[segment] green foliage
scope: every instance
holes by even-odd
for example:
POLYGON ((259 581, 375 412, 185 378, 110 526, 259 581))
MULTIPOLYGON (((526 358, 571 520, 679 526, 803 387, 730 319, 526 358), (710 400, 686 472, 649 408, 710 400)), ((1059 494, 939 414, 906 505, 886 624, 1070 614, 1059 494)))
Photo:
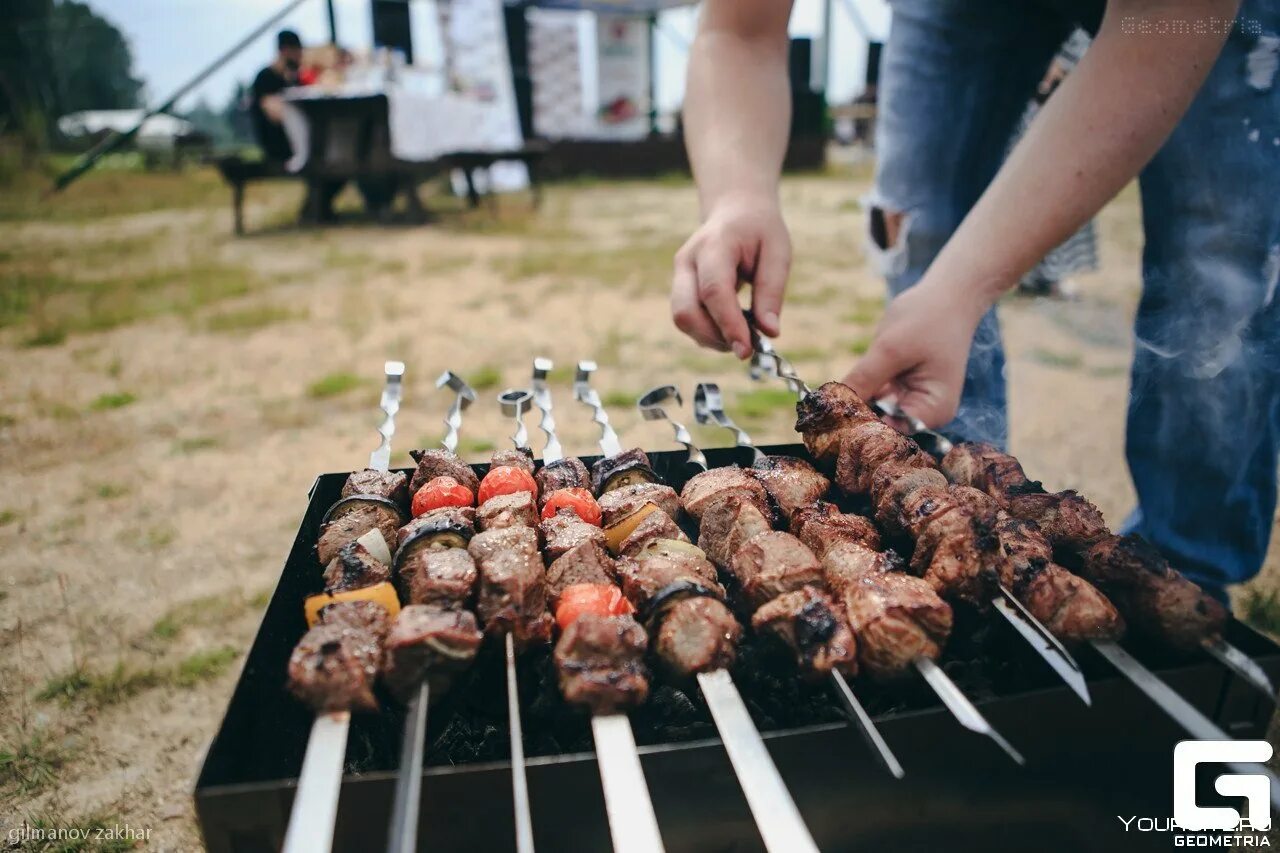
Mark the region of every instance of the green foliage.
POLYGON ((495 389, 502 383, 502 374, 499 368, 491 365, 484 365, 473 371, 468 382, 475 391, 486 391, 495 389))
POLYGON ((784 388, 759 388, 736 395, 734 408, 746 419, 760 419, 768 417, 785 410, 794 410, 796 399, 795 394, 784 388))
POLYGON ((39 792, 57 780, 57 771, 67 762, 68 755, 60 745, 52 742, 44 732, 38 732, 13 744, 0 744, 0 786, 6 787, 13 786, 19 796, 39 792))
POLYGON ((179 662, 172 674, 172 684, 181 687, 191 687, 201 682, 213 679, 225 673, 239 656, 239 650, 230 646, 221 646, 216 648, 195 653, 179 662))
POLYGON ((1280 593, 1274 590, 1262 591, 1250 589, 1245 592, 1242 603, 1242 609, 1243 621, 1260 630, 1280 637, 1280 593))
POLYGON ((306 312, 281 306, 268 304, 251 306, 230 310, 215 314, 205 319, 204 325, 207 330, 215 332, 248 332, 306 317, 306 312))
POLYGON ((366 383, 362 378, 348 372, 336 372, 327 375, 311 383, 307 389, 307 395, 315 399, 326 399, 342 395, 362 386, 366 383))
POLYGON ((126 407, 136 402, 137 398, 132 392, 123 391, 103 394, 96 398, 90 405, 90 409, 94 411, 102 411, 126 407))
POLYGON ((109 707, 129 699, 141 691, 158 685, 161 681, 157 672, 151 669, 133 670, 120 663, 107 672, 97 672, 82 668, 77 668, 48 681, 35 697, 41 701, 56 701, 65 706, 80 702, 95 708, 109 707))

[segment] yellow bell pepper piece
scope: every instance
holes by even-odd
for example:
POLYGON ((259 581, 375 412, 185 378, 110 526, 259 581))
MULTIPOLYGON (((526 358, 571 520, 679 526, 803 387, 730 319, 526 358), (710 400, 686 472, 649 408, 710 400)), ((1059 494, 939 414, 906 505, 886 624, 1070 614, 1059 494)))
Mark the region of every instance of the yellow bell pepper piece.
POLYGON ((304 601, 304 612, 308 627, 312 627, 319 622, 322 609, 332 604, 348 601, 368 600, 383 606, 387 611, 389 619, 394 620, 400 612, 400 603, 395 589, 390 582, 382 582, 366 587, 334 593, 322 593, 310 596, 304 601))

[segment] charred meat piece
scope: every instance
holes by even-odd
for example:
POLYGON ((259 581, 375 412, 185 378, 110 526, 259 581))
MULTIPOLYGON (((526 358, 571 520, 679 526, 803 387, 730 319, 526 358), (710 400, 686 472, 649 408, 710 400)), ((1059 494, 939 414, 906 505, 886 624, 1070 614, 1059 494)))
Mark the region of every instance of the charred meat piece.
POLYGON ((817 679, 827 675, 834 669, 850 675, 856 674, 857 644, 842 607, 825 592, 813 587, 806 587, 778 597, 756 610, 752 618, 752 626, 757 632, 776 638, 792 652, 801 671, 809 678, 817 679))
POLYGON ((1068 490, 1050 494, 1023 493, 1010 496, 1008 506, 1009 513, 1016 517, 1036 522, 1054 547, 1073 554, 1079 554, 1111 535, 1099 509, 1075 491, 1068 490))
POLYGON ((835 482, 845 494, 858 495, 870 493, 875 472, 886 463, 898 463, 917 468, 930 468, 935 466, 934 460, 911 439, 883 422, 877 420, 863 422, 845 430, 840 446, 836 465, 835 482))
POLYGON ((648 675, 643 661, 648 642, 645 630, 630 616, 604 616, 585 614, 576 619, 562 634, 555 647, 554 655, 561 691, 567 702, 586 707, 594 714, 610 714, 622 709, 643 703, 648 694, 648 675))
POLYGON ((858 422, 878 420, 876 413, 849 386, 836 382, 828 382, 806 395, 797 405, 796 431, 800 433, 807 448, 820 465, 829 470, 835 466, 844 432, 858 422))
POLYGON ((1038 482, 1030 481, 1016 458, 1001 451, 990 443, 959 443, 943 459, 941 465, 943 471, 952 482, 976 488, 1005 503, 1012 492, 1021 491, 1043 490, 1038 482))
POLYGON ((344 498, 359 495, 372 495, 386 498, 404 506, 409 502, 408 479, 404 473, 393 471, 383 471, 375 469, 365 469, 350 474, 342 489, 340 497, 344 498))
POLYGON ((591 485, 593 493, 598 497, 611 490, 625 486, 649 482, 657 482, 658 478, 653 470, 646 454, 640 448, 633 448, 610 457, 602 458, 594 464, 591 473, 591 485))
POLYGON ((534 476, 539 488, 540 499, 545 500, 546 496, 557 490, 565 488, 591 488, 590 474, 582 461, 575 457, 569 457, 545 464, 534 476))
MULTIPOLYGON (((548 611, 545 570, 538 554, 513 549, 501 551, 476 559, 480 577, 476 611, 487 634, 499 636, 511 633, 519 650, 550 642, 552 619, 548 611)), ((506 528, 501 532, 526 528, 506 528)))
POLYGON ((930 467, 918 467, 909 460, 884 463, 878 467, 872 478, 871 494, 877 522, 891 535, 900 536, 907 535, 911 532, 901 526, 899 510, 904 504, 908 495, 918 489, 929 487, 945 489, 948 484, 945 476, 939 471, 930 467))
POLYGON ((576 512, 565 507, 553 516, 540 522, 539 529, 544 541, 544 555, 547 560, 553 562, 561 556, 584 542, 594 542, 604 548, 605 541, 604 531, 599 527, 582 521, 576 512))
POLYGON ((791 517, 790 530, 821 560, 828 548, 835 544, 850 541, 864 545, 868 549, 879 550, 881 546, 880 534, 869 520, 858 515, 841 513, 835 505, 825 502, 820 502, 800 510, 791 517))
POLYGON ((603 584, 614 585, 617 581, 614 561, 597 541, 586 540, 575 546, 551 563, 546 572, 547 590, 553 604, 558 601, 561 594, 567 587, 578 584, 603 584))
POLYGON ((664 594, 678 584, 686 582, 702 588, 720 598, 724 598, 724 591, 719 583, 715 567, 708 561, 693 554, 665 554, 652 556, 625 557, 616 563, 616 576, 622 587, 624 596, 641 613, 648 612, 660 594, 664 594))
POLYGON ((514 448, 495 451, 492 455, 490 463, 490 469, 505 466, 516 467, 533 476, 535 466, 533 458, 533 451, 529 448, 514 448))
POLYGON ((753 610, 782 595, 810 585, 820 587, 823 583, 823 572, 813 552, 794 536, 786 532, 770 531, 754 536, 737 550, 729 565, 753 610))
POLYGON ((292 652, 287 669, 288 686, 294 696, 318 712, 343 710, 377 712, 378 706, 373 690, 382 661, 382 643, 389 627, 385 609, 367 602, 343 602, 324 609, 321 622, 306 633, 292 652))
POLYGON ((478 564, 492 556, 507 551, 530 556, 538 556, 538 543, 536 531, 527 527, 511 527, 485 531, 475 535, 467 546, 468 552, 478 564))
POLYGON ((831 482, 804 460, 788 456, 764 456, 754 463, 751 473, 763 486, 783 517, 789 519, 801 508, 812 504, 824 497, 830 489, 831 482))
POLYGON ((754 536, 771 530, 771 521, 765 509, 760 506, 755 499, 737 491, 713 503, 704 510, 700 527, 698 545, 714 563, 724 566, 730 563, 734 554, 754 536))
POLYGON ((414 604, 404 607, 392 625, 384 645, 383 680, 394 694, 405 700, 425 677, 432 690, 443 690, 449 685, 454 674, 466 668, 474 658, 483 639, 474 615, 469 611, 414 604))
POLYGON ((371 530, 378 529, 382 534, 390 551, 393 543, 397 543, 397 533, 404 517, 399 509, 381 501, 363 500, 357 497, 348 500, 340 506, 335 505, 327 521, 322 525, 316 548, 318 558, 321 565, 328 566, 338 555, 341 549, 371 530))
POLYGON ((492 497, 479 507, 476 514, 478 524, 481 530, 489 530, 520 526, 536 529, 539 523, 537 507, 532 493, 524 491, 492 497))
POLYGON ((373 556, 361 541, 354 541, 340 549, 337 557, 329 563, 323 574, 326 592, 330 593, 361 588, 390 580, 391 574, 389 567, 373 556))
POLYGON ((689 542, 688 537, 666 512, 650 512, 640 523, 622 542, 618 550, 619 555, 633 556, 637 554, 653 541, 661 539, 689 542))
POLYGON ((426 605, 452 609, 463 609, 473 600, 478 574, 474 561, 464 548, 444 548, 419 551, 400 566, 399 580, 401 589, 407 591, 407 599, 411 604, 426 605))
POLYGON ((673 519, 679 516, 680 505, 680 497, 671 487, 657 483, 642 483, 621 487, 611 490, 600 497, 598 502, 602 512, 602 524, 606 527, 631 515, 647 503, 652 503, 673 519))
POLYGON ((410 455, 418 465, 411 479, 409 489, 414 494, 424 485, 439 476, 451 477, 470 490, 474 496, 478 490, 479 480, 472 468, 451 451, 440 449, 410 451, 410 455))
POLYGON ((1121 537, 1109 537, 1097 543, 1085 553, 1082 574, 1118 604, 1130 626, 1177 649, 1187 651, 1197 648, 1205 639, 1220 637, 1228 614, 1222 604, 1206 594, 1195 584, 1172 569, 1162 555, 1149 542, 1133 534, 1121 537))
POLYGON ((736 494, 755 502, 763 509, 767 508, 767 493, 763 485, 745 469, 735 466, 727 466, 703 471, 691 478, 685 485, 680 494, 680 504, 691 517, 700 521, 709 506, 728 496, 736 494))
POLYGON ((708 672, 731 667, 736 659, 736 650, 742 634, 742 628, 724 603, 712 597, 699 596, 679 599, 665 609, 653 640, 654 654, 663 667, 679 680, 689 678, 701 672, 708 672))
MULTIPOLYGON (((916 658, 938 659, 954 624, 952 610, 933 590, 927 582, 898 571, 889 570, 862 574, 856 583, 839 588, 835 596, 844 606, 849 623, 858 639, 858 660, 865 672, 880 679, 899 677, 907 672, 916 658)), ((842 577, 837 554, 833 553, 829 558, 832 562, 827 577, 842 577)))
MULTIPOLYGON (((940 595, 980 607, 989 601, 999 561, 999 541, 995 533, 997 519, 995 512, 972 510, 964 506, 952 495, 938 498, 938 509, 924 525, 917 538, 911 562, 912 570, 926 579, 940 595)), ((927 487, 914 494, 933 488, 927 487)))

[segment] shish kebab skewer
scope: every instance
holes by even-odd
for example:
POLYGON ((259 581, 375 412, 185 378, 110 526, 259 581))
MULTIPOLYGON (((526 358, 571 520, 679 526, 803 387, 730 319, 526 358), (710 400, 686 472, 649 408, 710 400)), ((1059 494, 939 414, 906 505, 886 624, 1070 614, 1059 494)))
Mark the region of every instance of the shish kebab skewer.
MULTIPOLYGON (((402 552, 419 541, 425 551, 457 555, 456 560, 474 569, 477 582, 477 613, 488 636, 502 635, 504 645, 517 851, 533 853, 532 823, 528 800, 515 662, 517 648, 549 641, 549 619, 537 595, 539 577, 530 577, 528 537, 511 536, 484 521, 497 515, 508 519, 512 514, 492 502, 509 493, 497 483, 508 473, 524 473, 505 462, 523 463, 506 451, 495 452, 489 475, 481 482, 469 466, 455 454, 463 412, 475 399, 475 393, 460 376, 448 370, 437 380, 437 387, 449 387, 456 394, 445 420, 446 430, 442 450, 424 450, 413 454, 418 464, 411 483, 418 516, 400 532, 402 552), (483 529, 478 535, 475 530, 477 519, 483 529)), ((536 554, 536 540, 531 554, 536 554)))
MULTIPOLYGON (((832 669, 830 674, 836 693, 850 718, 864 737, 879 761, 896 778, 904 778, 905 773, 900 763, 844 677, 838 670, 832 669)), ((705 454, 694 445, 691 435, 685 425, 670 417, 662 404, 669 400, 674 400, 677 406, 683 404, 679 390, 673 385, 654 387, 639 398, 637 405, 646 420, 666 420, 672 425, 676 440, 688 448, 688 460, 690 465, 705 471, 709 468, 705 454)), ((749 435, 734 426, 738 446, 749 447, 758 459, 766 458, 750 443, 749 435)))
MULTIPOLYGON (((446 494, 452 505, 470 505, 472 491, 452 477, 437 477, 415 489, 412 502, 414 519, 398 531, 393 570, 407 604, 387 638, 385 662, 386 680, 399 697, 407 697, 400 763, 388 833, 389 853, 409 853, 416 850, 423 762, 426 745, 426 725, 431 689, 443 690, 454 673, 471 664, 484 638, 472 609, 477 581, 477 568, 465 548, 447 547, 438 543, 427 527, 457 511, 446 509, 446 494)), ((457 376, 446 371, 437 381, 437 387, 448 385, 456 392, 446 423, 445 444, 455 444, 462 411, 474 400, 474 392, 457 376)))
POLYGON ((638 449, 623 452, 598 394, 590 385, 594 362, 578 362, 574 388, 575 398, 593 411, 593 421, 601 426, 600 446, 605 456, 592 467, 592 484, 605 515, 606 537, 611 551, 622 556, 618 569, 627 598, 646 614, 654 632, 655 653, 677 676, 695 675, 767 849, 773 853, 818 850, 729 673, 741 628, 723 602, 723 595, 706 555, 686 542, 672 515, 680 510, 674 491, 658 483, 645 455, 638 449), (686 642, 701 651, 693 662, 683 656, 680 649, 686 642), (686 612, 673 619, 676 607, 686 612))
POLYGON ((649 684, 643 668, 643 652, 648 639, 643 628, 612 600, 603 601, 596 594, 601 586, 613 586, 612 562, 602 548, 599 508, 591 496, 589 473, 580 459, 564 457, 557 435, 547 377, 554 363, 542 357, 533 360, 532 399, 541 413, 540 428, 544 433, 543 466, 536 474, 549 590, 563 631, 555 647, 555 662, 565 700, 586 706, 592 711, 591 725, 614 850, 647 853, 664 849, 630 723, 622 708, 645 700, 649 684))
MULTIPOLYGON (((391 584, 384 581, 358 589, 310 597, 304 607, 310 628, 294 650, 289 663, 290 690, 318 710, 307 745, 283 846, 284 853, 314 853, 331 849, 352 709, 376 710, 372 689, 379 670, 388 618, 397 615, 400 605, 391 584)), ((340 500, 327 512, 318 554, 322 563, 343 573, 350 566, 389 574, 390 542, 394 542, 393 528, 403 521, 404 474, 388 474, 391 441, 400 404, 404 363, 388 361, 384 366, 385 380, 380 402, 383 415, 379 446, 371 453, 368 468, 349 477, 340 500)))
MULTIPOLYGON (((796 554, 806 550, 821 568, 821 580, 840 601, 857 637, 860 661, 873 677, 890 678, 901 676, 909 666, 919 672, 961 725, 992 740, 1018 764, 1026 763, 1020 753, 993 727, 936 662, 951 632, 952 609, 923 581, 903 573, 899 564, 877 551, 878 537, 867 521, 855 516, 841 516, 819 499, 830 489, 829 481, 801 460, 791 462, 792 473, 819 485, 809 487, 803 496, 786 495, 778 486, 776 470, 786 466, 781 457, 771 458, 759 453, 740 429, 735 431, 739 445, 749 447, 758 458, 757 477, 773 495, 797 535, 781 540, 796 554)), ((695 413, 700 422, 724 423, 728 418, 720 404, 718 387, 705 382, 695 394, 695 413)), ((692 481, 685 487, 690 503, 699 499, 698 491, 713 495, 716 483, 696 484, 692 481)))

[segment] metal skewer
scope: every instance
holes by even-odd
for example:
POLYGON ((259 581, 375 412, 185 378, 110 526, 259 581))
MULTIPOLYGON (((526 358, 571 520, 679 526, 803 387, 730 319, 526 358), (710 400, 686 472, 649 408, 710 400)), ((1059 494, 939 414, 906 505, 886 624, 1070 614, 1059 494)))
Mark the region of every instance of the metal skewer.
MULTIPOLYGON (((350 711, 340 711, 318 715, 311 728, 282 850, 286 853, 314 853, 331 849, 343 773, 350 722, 350 711)), ((384 384, 380 402, 383 418, 379 427, 380 443, 370 456, 368 468, 388 471, 391 450, 390 442, 395 432, 394 419, 400 407, 404 363, 388 360, 384 366, 384 384)))
POLYGON ((1241 650, 1221 637, 1205 639, 1202 645, 1206 651, 1252 687, 1262 693, 1272 702, 1276 701, 1277 691, 1267 674, 1258 663, 1241 650))
MULTIPOLYGON (((839 699, 883 766, 897 779, 905 778, 905 771, 842 674, 833 670, 831 674, 839 699)), ((689 460, 691 464, 706 470, 708 466, 705 455, 693 445, 691 435, 685 426, 670 417, 662 407, 664 401, 674 399, 679 406, 681 397, 676 386, 668 385, 651 389, 640 398, 637 404, 646 420, 667 420, 672 424, 677 440, 689 448, 689 460)), ((703 394, 703 386, 699 385, 699 391, 705 404, 708 399, 719 401, 718 387, 714 395, 703 394)))
MULTIPOLYGON (((614 850, 623 853, 660 853, 664 848, 629 719, 624 713, 592 714, 592 731, 614 850)), ((560 442, 556 438, 551 396, 545 379, 553 366, 549 358, 534 359, 532 400, 542 413, 540 427, 547 437, 543 455, 543 465, 563 459, 560 442)), ((602 448, 608 434, 616 446, 617 440, 597 395, 587 384, 584 390, 585 402, 594 408, 595 422, 602 425, 602 448)), ((581 362, 575 389, 576 397, 579 383, 589 383, 589 373, 596 368, 592 362, 581 362)))
POLYGON ((696 422, 703 425, 712 424, 717 425, 732 432, 735 438, 735 446, 749 449, 753 456, 753 462, 759 461, 766 456, 755 447, 749 434, 733 422, 724 410, 723 399, 717 383, 700 383, 695 387, 694 404, 694 411, 696 422))
MULTIPOLYGON (((727 670, 697 673, 697 680, 766 847, 770 853, 817 852, 818 849, 727 670)), ((597 369, 594 362, 580 361, 577 366, 574 397, 593 409, 593 420, 601 426, 600 446, 606 458, 617 454, 622 450, 598 395, 590 385, 590 376, 597 369)))

